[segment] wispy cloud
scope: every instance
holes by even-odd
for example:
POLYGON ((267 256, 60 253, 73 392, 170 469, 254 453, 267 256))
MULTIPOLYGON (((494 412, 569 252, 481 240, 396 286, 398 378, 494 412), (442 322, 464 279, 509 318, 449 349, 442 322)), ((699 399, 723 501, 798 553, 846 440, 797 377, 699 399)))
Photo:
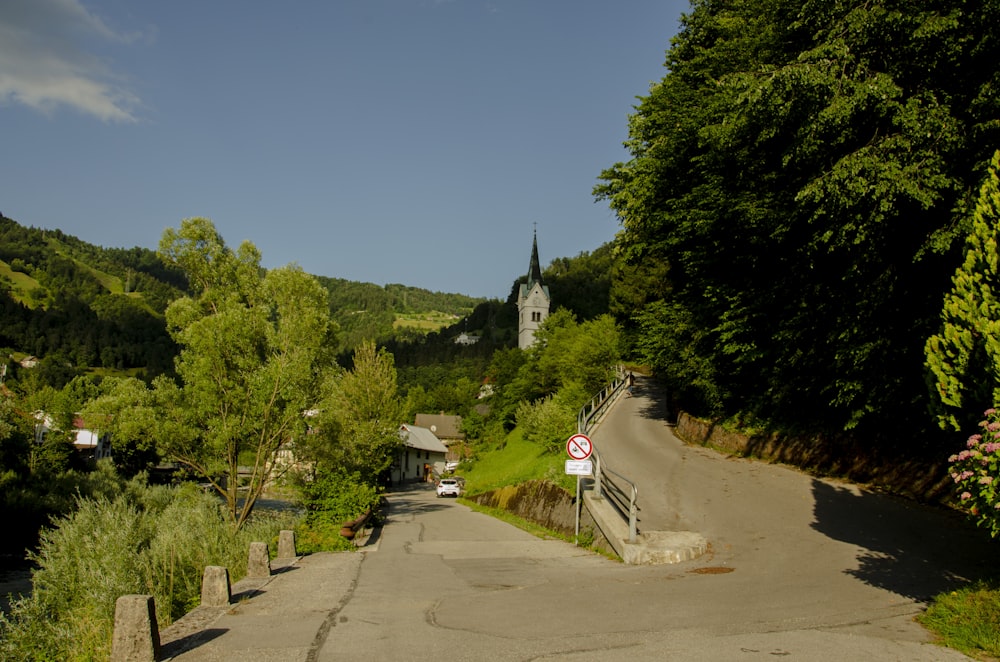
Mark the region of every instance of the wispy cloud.
POLYGON ((89 11, 77 0, 0 0, 0 103, 19 103, 46 113, 65 106, 108 122, 135 122, 139 98, 122 85, 120 76, 102 59, 92 52, 92 47, 104 43, 128 43, 136 39, 137 35, 116 32, 99 17, 89 11))

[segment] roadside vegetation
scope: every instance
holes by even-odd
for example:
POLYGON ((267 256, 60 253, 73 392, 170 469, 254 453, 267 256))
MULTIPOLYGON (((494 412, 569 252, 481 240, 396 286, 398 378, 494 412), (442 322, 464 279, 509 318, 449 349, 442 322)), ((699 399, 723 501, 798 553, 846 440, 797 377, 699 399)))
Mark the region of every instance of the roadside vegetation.
POLYGON ((456 473, 466 478, 466 491, 469 496, 487 492, 507 486, 520 484, 532 480, 547 480, 556 484, 570 492, 575 489, 575 479, 564 472, 565 453, 556 453, 525 439, 521 428, 515 428, 505 438, 502 444, 492 449, 481 451, 474 462, 460 464, 456 473))
POLYGON ((180 486, 149 486, 142 476, 127 482, 121 480, 107 462, 99 466, 90 498, 80 498, 72 512, 54 521, 42 534, 37 550, 29 555, 33 563, 32 590, 29 596, 13 601, 9 614, 0 614, 0 659, 30 662, 56 660, 100 660, 109 658, 116 598, 128 594, 153 594, 160 628, 166 626, 198 604, 205 565, 226 566, 234 583, 246 573, 249 542, 264 541, 274 550, 280 529, 292 529, 298 517, 294 512, 258 512, 239 532, 234 532, 218 500, 192 483, 180 486))

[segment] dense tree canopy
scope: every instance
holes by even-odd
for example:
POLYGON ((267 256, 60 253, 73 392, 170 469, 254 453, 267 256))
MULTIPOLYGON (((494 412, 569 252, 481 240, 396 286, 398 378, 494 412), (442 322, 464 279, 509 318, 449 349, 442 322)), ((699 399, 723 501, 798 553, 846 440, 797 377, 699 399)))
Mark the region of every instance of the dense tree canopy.
POLYGON ((974 192, 985 162, 1000 142, 998 74, 1000 2, 947 0, 939 3, 882 0, 863 4, 805 0, 695 0, 666 56, 667 75, 641 100, 628 124, 631 160, 607 169, 594 193, 608 200, 623 224, 618 247, 633 281, 611 299, 633 304, 632 320, 643 357, 670 380, 687 407, 703 414, 745 414, 794 426, 839 430, 868 426, 916 429, 929 422, 923 374, 923 344, 934 328, 957 243, 967 232, 974 192))

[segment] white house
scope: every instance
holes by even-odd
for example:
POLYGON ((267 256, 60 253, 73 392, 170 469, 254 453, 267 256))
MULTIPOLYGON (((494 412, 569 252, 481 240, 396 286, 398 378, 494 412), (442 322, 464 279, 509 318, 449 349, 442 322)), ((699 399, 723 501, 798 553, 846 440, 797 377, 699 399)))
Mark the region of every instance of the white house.
POLYGON ((443 472, 446 460, 447 448, 430 429, 408 424, 400 425, 399 433, 404 443, 404 447, 396 461, 391 468, 391 479, 393 484, 399 484, 404 482, 429 481, 435 473, 439 474, 443 472))

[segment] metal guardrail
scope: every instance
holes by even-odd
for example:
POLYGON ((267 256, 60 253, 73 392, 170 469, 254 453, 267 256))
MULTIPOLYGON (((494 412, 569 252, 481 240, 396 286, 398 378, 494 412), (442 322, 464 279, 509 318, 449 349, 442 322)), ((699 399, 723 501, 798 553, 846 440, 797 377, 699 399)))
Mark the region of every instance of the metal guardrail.
MULTIPOLYGON (((597 498, 606 497, 616 510, 628 523, 629 543, 636 543, 638 534, 637 521, 638 517, 637 496, 637 486, 625 476, 605 466, 595 445, 592 455, 594 462, 594 493, 597 498)), ((615 380, 596 395, 579 410, 577 421, 578 433, 588 434, 594 419, 599 416, 625 386, 625 371, 619 366, 615 380)))

